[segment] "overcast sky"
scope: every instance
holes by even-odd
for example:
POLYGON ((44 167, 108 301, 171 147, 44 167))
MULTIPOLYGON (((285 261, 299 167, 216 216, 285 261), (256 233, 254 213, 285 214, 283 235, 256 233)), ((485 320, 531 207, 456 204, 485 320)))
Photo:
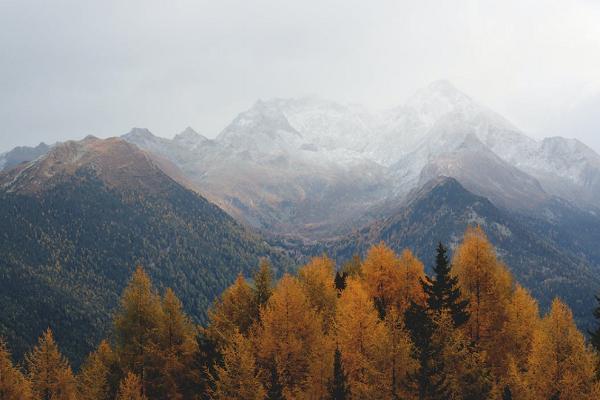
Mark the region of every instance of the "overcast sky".
POLYGON ((504 115, 532 136, 560 135, 577 137, 600 151, 600 2, 595 0, 483 1, 339 1, 229 0, 151 1, 111 0, 93 1, 0 0, 0 152, 21 144, 27 145, 81 137, 92 134, 103 137, 123 134, 133 126, 146 127, 158 135, 170 137, 189 126, 212 138, 238 113, 248 108, 257 98, 286 97, 315 94, 338 101, 362 103, 375 110, 400 105, 417 89, 439 78, 448 79, 465 92, 504 115))

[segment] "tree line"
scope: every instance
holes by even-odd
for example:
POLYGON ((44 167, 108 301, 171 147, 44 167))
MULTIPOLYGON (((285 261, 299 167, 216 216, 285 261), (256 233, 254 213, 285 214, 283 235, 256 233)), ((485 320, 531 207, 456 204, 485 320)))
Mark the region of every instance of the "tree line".
POLYGON ((13 364, 6 342, 0 340, 0 400, 27 399, 54 400, 215 399, 271 400, 290 399, 458 399, 591 400, 600 398, 600 307, 594 311, 599 325, 588 341, 575 325, 570 309, 556 298, 547 314, 541 317, 536 300, 514 280, 480 227, 469 227, 450 261, 445 247, 440 243, 432 275, 425 274, 424 266, 408 249, 398 256, 383 243, 371 247, 364 259, 355 257, 336 272, 335 264, 328 256, 315 257, 293 275, 286 274, 275 283, 269 263, 263 260, 250 282, 240 275, 209 310, 209 323, 202 328, 192 323, 172 289, 159 294, 142 268, 136 270, 121 297, 110 337, 100 343, 75 375, 48 328, 25 358, 24 365, 13 364))

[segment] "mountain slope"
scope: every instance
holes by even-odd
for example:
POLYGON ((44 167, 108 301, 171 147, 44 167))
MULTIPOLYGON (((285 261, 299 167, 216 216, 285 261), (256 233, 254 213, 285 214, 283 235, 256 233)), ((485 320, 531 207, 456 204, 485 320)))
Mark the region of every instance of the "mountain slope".
POLYGON ((202 139, 191 145, 155 137, 148 132, 137 129, 126 135, 125 139, 174 162, 201 193, 238 219, 254 227, 290 237, 298 236, 308 240, 319 240, 344 234, 355 219, 367 219, 377 210, 384 210, 387 204, 405 202, 409 193, 437 176, 452 176, 475 194, 486 197, 497 206, 514 211, 531 211, 554 196, 565 199, 583 209, 600 209, 600 156, 579 142, 562 138, 551 138, 540 141, 530 138, 503 117, 479 103, 446 81, 437 81, 420 90, 403 105, 381 113, 372 113, 360 106, 341 104, 313 97, 258 101, 249 109, 241 113, 213 140, 202 139))
POLYGON ((370 245, 383 240, 397 252, 410 247, 429 267, 433 264, 434 250, 438 241, 442 241, 453 248, 459 243, 468 224, 478 224, 483 227, 498 251, 499 257, 506 262, 519 282, 530 289, 544 307, 548 306, 555 295, 565 299, 573 309, 579 321, 585 324, 589 320, 594 303, 594 295, 600 285, 600 278, 597 267, 593 268, 567 246, 560 247, 554 239, 546 237, 538 225, 531 220, 526 220, 499 209, 486 199, 466 191, 455 179, 444 178, 429 182, 423 189, 412 194, 408 205, 397 210, 391 217, 367 226, 344 239, 313 249, 312 252, 330 251, 339 260, 349 259, 355 253, 363 254, 370 245))
POLYGON ((177 150, 170 150, 173 142, 159 150, 153 148, 164 139, 153 140, 128 133, 123 138, 149 151, 162 155, 177 165, 200 192, 231 215, 253 227, 279 234, 316 238, 327 235, 386 196, 389 187, 382 167, 375 162, 356 156, 356 152, 346 149, 327 149, 312 142, 292 126, 277 102, 257 102, 251 109, 238 115, 217 137, 192 150, 178 146, 177 150))
POLYGON ((39 157, 45 154, 49 151, 51 147, 42 142, 38 146, 34 147, 20 146, 13 149, 5 153, 0 154, 0 171, 10 169, 19 164, 23 162, 30 161, 39 157))
POLYGON ((568 139, 560 137, 554 137, 543 139, 533 153, 517 155, 513 160, 514 164, 531 175, 537 178, 548 192, 577 204, 596 209, 600 209, 600 156, 590 148, 576 139, 568 139))
POLYGON ((7 336, 17 354, 21 355, 47 326, 51 326, 70 357, 78 362, 107 331, 111 311, 116 306, 118 297, 136 264, 143 265, 160 288, 172 287, 181 297, 187 311, 198 320, 203 320, 208 304, 240 273, 249 274, 262 256, 270 257, 275 265, 285 269, 289 264, 284 255, 241 226, 217 207, 171 179, 149 155, 123 140, 88 138, 79 142, 68 142, 57 146, 44 157, 0 175, 0 276, 0 335, 7 336))
POLYGON ((447 176, 455 178, 468 190, 493 200, 495 204, 507 209, 518 210, 532 210, 549 199, 538 181, 534 178, 504 161, 480 141, 475 135, 471 134, 455 150, 440 154, 421 169, 417 187, 421 187, 431 180, 441 176, 447 176))

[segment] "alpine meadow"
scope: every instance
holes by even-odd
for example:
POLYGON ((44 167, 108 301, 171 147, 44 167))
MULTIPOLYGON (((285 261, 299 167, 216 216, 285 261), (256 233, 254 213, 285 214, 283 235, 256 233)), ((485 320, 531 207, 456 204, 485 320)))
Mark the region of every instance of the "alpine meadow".
POLYGON ((7 1, 0 5, 0 400, 600 400, 600 3, 587 0, 470 1, 346 0, 313 1, 239 0, 7 1))

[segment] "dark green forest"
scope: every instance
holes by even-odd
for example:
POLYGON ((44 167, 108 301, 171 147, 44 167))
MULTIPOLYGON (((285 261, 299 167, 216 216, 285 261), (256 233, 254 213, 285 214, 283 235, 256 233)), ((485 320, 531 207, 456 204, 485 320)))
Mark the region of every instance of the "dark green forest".
POLYGON ((282 271, 291 265, 287 257, 241 226, 217 207, 168 178, 157 192, 109 188, 92 173, 83 169, 43 192, 35 194, 0 193, 0 330, 0 334, 10 342, 13 353, 20 358, 44 329, 52 327, 57 340, 66 344, 64 351, 75 366, 108 333, 112 311, 117 305, 119 295, 136 265, 142 265, 159 288, 172 287, 181 299, 185 309, 196 322, 206 322, 206 309, 239 272, 248 274, 257 264, 260 257, 267 257, 282 271))

